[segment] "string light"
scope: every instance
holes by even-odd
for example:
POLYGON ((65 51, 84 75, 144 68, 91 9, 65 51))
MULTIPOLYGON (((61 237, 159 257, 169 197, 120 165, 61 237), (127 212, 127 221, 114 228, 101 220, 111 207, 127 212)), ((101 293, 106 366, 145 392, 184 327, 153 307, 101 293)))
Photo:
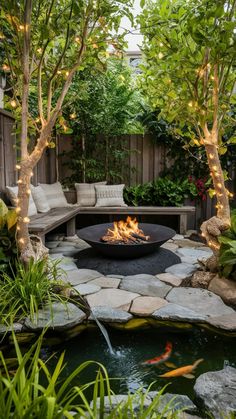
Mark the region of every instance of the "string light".
POLYGON ((15 168, 18 170, 22 169, 20 168, 22 167, 18 164, 16 164, 15 168))
POLYGON ((69 75, 69 71, 65 71, 67 72, 65 73, 68 78, 69 75))
POLYGON ((36 124, 37 123, 40 122, 40 118, 39 117, 35 119, 36 124))
POLYGON ((75 119, 76 118, 76 114, 75 113, 71 113, 73 114, 70 114, 70 119, 75 119))
POLYGON ((37 51, 38 53, 42 53, 42 48, 38 48, 37 51))
POLYGON ((213 168, 212 169, 215 171, 217 171, 217 166, 215 165, 211 167, 213 168))
POLYGON ((24 25, 19 25, 18 30, 20 31, 24 31, 25 28, 24 25))
POLYGON ((209 157, 210 159, 214 159, 214 155, 211 153, 210 152, 209 157))
POLYGON ((24 242, 25 242, 23 238, 20 238, 19 241, 19 243, 24 244, 24 242))
POLYGON ((15 213, 20 213, 21 209, 21 207, 16 207, 15 211, 17 212, 15 213))
POLYGON ((60 69, 59 71, 58 69, 57 74, 61 74, 62 73, 60 69))
POLYGON ((31 194, 31 190, 30 189, 26 189, 28 190, 26 191, 29 196, 31 194))
POLYGON ((28 217, 24 217, 23 220, 24 223, 29 223, 30 222, 30 218, 28 217))
POLYGON ((162 52, 159 52, 158 57, 160 59, 162 59, 164 55, 162 52))
POLYGON ((10 103, 13 108, 16 108, 17 104, 15 100, 11 100, 11 102, 10 103))
POLYGON ((99 48, 97 47, 99 46, 95 43, 91 45, 93 46, 92 47, 95 49, 99 48))
POLYGON ((31 171, 30 174, 31 177, 35 174, 31 171))
POLYGON ((22 184, 23 183, 22 179, 19 179, 17 182, 18 184, 22 184))
POLYGON ((162 47, 163 47, 163 43, 161 42, 159 42, 159 46, 162 47))
POLYGON ((7 64, 3 64, 2 69, 2 70, 6 72, 10 70, 10 68, 7 64))
POLYGON ((189 107, 193 107, 193 102, 191 100, 188 104, 189 107))
POLYGON ((16 230, 17 228, 17 231, 20 231, 21 230, 19 226, 17 226, 16 230))
POLYGON ((79 37, 76 37, 75 40, 76 43, 80 44, 80 42, 81 42, 79 37))

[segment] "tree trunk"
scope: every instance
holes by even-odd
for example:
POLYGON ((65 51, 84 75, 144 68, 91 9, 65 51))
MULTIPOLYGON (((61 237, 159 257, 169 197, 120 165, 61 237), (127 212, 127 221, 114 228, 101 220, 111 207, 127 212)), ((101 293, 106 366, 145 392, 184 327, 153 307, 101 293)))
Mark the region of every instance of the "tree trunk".
POLYGON ((206 141, 205 146, 210 172, 212 179, 217 201, 217 214, 213 217, 206 221, 202 223, 201 228, 202 234, 205 238, 209 247, 213 250, 214 256, 209 259, 209 264, 207 267, 214 272, 217 268, 218 260, 218 254, 220 246, 218 240, 218 236, 225 230, 230 227, 230 216, 229 195, 228 191, 225 186, 223 173, 219 157, 217 143, 217 139, 213 138, 212 142, 206 141))
POLYGON ((82 146, 82 182, 86 183, 86 149, 85 140, 85 136, 84 131, 81 136, 82 146))

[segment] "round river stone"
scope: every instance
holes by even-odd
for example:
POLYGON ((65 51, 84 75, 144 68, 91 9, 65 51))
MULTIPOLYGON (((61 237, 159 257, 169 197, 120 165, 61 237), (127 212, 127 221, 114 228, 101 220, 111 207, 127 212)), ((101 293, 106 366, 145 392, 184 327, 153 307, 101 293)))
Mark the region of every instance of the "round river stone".
POLYGON ((100 272, 104 275, 115 274, 127 276, 127 275, 131 275, 142 274, 142 273, 154 275, 164 272, 166 268, 172 265, 177 264, 181 262, 180 258, 175 254, 169 250, 160 248, 155 252, 151 254, 138 258, 128 259, 115 259, 104 257, 101 253, 101 255, 91 248, 80 251, 77 256, 77 265, 79 269, 83 268, 96 270, 100 272))

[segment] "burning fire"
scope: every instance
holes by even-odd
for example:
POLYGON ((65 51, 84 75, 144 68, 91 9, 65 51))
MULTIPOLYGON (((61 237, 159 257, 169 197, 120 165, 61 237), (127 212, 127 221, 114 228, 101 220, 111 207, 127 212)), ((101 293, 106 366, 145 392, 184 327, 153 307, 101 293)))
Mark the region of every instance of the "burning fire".
POLYGON ((113 223, 113 228, 109 228, 106 233, 101 239, 104 242, 119 244, 134 244, 143 243, 147 242, 150 238, 149 236, 145 236, 144 232, 139 228, 136 218, 132 219, 129 215, 125 221, 118 221, 113 223))

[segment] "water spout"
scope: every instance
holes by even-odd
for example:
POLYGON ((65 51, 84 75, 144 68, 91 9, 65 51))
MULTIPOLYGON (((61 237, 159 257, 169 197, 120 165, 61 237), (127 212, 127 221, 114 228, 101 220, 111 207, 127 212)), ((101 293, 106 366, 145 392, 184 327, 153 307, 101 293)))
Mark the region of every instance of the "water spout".
POLYGON ((97 319, 92 310, 90 315, 96 323, 98 326, 101 332, 104 337, 108 347, 109 351, 112 355, 115 355, 115 353, 112 347, 110 339, 107 331, 103 324, 102 325, 98 319, 97 319))

